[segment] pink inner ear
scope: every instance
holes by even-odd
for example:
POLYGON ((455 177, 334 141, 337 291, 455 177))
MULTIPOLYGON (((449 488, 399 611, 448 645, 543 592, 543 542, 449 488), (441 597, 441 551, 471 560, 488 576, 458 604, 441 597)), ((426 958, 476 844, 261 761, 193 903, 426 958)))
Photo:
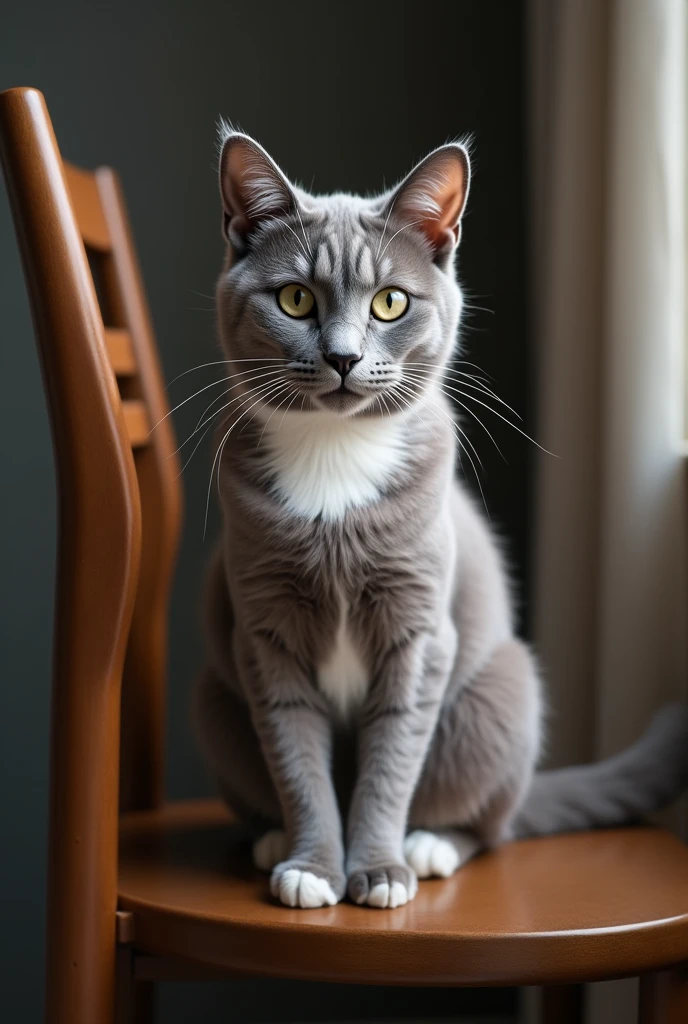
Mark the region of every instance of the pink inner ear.
POLYGON ((465 200, 465 172, 463 166, 456 161, 452 161, 451 172, 436 198, 437 203, 441 211, 440 221, 443 228, 457 229, 465 200))
POLYGON ((245 185, 248 174, 249 157, 249 146, 243 143, 232 144, 227 153, 223 169, 223 193, 225 201, 229 208, 229 212, 238 213, 245 213, 247 204, 245 190, 245 185))
POLYGON ((396 204, 395 211, 414 221, 426 236, 436 251, 455 246, 459 236, 459 226, 467 195, 468 173, 467 157, 462 149, 453 146, 447 150, 431 155, 411 176, 407 183, 402 185, 396 204))

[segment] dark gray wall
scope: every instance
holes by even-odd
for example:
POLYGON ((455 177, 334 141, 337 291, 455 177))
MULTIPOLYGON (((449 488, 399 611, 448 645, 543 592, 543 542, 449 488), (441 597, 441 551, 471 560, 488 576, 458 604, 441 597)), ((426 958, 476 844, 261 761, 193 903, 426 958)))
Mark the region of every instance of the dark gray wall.
MULTIPOLYGON (((476 176, 464 232, 461 270, 474 304, 494 312, 474 311, 465 337, 471 356, 493 374, 501 397, 522 410, 527 406, 524 301, 522 62, 522 13, 516 0, 427 0, 416 3, 290 3, 154 0, 106 4, 37 1, 4 6, 0 34, 0 88, 29 84, 44 90, 64 156, 86 167, 109 162, 121 170, 167 378, 216 357, 211 296, 221 254, 214 166, 215 120, 222 113, 259 138, 291 175, 318 189, 371 190, 396 179, 430 148, 458 133, 475 132, 476 176)), ((0 418, 2 578, 0 693, 0 785, 1 789, 0 896, 3 918, 0 1021, 34 1023, 40 1019, 50 658, 55 518, 54 476, 48 427, 27 302, 6 200, 0 191, 0 418)), ((186 523, 172 610, 168 764, 169 793, 177 798, 205 792, 207 783, 187 726, 188 686, 201 658, 196 601, 207 547, 202 538, 209 456, 203 448, 185 473, 186 523)), ((226 1020, 229 1004, 239 1019, 357 1016, 354 993, 326 997, 322 989, 263 985, 232 989, 182 987, 163 992, 161 1020, 226 1020)), ((478 426, 466 424, 487 466, 483 484, 493 518, 509 539, 518 578, 526 562, 528 457, 527 444, 494 418, 491 427, 509 462, 503 464, 478 426)), ((376 1014, 405 1010, 426 1016, 422 1003, 379 994, 376 1014)), ((187 374, 171 388, 176 402, 213 377, 187 374)), ((180 438, 186 437, 203 407, 190 402, 175 419, 180 438)), ((432 1006, 447 1013, 449 1002, 436 993, 432 1006)))

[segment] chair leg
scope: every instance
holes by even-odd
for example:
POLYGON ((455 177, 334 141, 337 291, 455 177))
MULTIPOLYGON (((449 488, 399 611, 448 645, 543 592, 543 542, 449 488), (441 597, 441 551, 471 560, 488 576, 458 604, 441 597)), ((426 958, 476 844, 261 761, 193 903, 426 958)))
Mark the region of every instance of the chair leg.
POLYGON ((547 986, 542 989, 540 1024, 583 1024, 584 996, 584 985, 560 985, 558 986, 547 986))
POLYGON ((117 960, 117 990, 115 1024, 153 1024, 155 1012, 154 998, 155 994, 153 982, 135 980, 133 968, 133 953, 128 947, 118 949, 117 960))
POLYGON ((640 977, 638 1024, 684 1024, 688 1019, 688 965, 682 965, 669 970, 645 974, 640 977))

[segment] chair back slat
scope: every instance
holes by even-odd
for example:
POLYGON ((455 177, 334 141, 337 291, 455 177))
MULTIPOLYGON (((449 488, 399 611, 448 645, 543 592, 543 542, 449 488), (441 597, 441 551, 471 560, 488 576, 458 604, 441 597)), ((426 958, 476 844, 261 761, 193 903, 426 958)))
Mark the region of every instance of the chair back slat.
POLYGON ((116 328, 104 328, 105 342, 111 367, 117 377, 130 377, 135 375, 137 370, 137 364, 130 334, 127 330, 116 328))
POLYGON ((84 245, 101 252, 108 252, 112 249, 110 236, 104 214, 96 180, 94 175, 65 161, 63 165, 66 182, 71 197, 74 214, 84 245))
POLYGON ((125 399, 122 403, 125 423, 129 441, 133 450, 148 444, 150 432, 150 425, 147 408, 143 401, 135 399, 125 399))

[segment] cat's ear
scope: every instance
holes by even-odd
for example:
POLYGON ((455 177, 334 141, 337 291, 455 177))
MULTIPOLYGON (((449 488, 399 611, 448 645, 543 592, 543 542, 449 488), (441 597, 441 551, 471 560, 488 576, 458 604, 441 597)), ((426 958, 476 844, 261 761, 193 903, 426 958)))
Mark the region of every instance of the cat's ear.
POLYGON ((223 129, 219 171, 220 189, 223 205, 223 234, 236 251, 243 251, 249 236, 263 220, 288 214, 296 204, 296 197, 288 180, 265 150, 254 140, 245 134, 223 129))
POLYGON ((414 169, 386 199, 383 215, 412 224, 422 232, 428 242, 435 257, 442 260, 452 253, 460 239, 461 218, 465 208, 470 182, 470 163, 467 148, 461 143, 451 143, 436 149, 417 165, 414 169))

